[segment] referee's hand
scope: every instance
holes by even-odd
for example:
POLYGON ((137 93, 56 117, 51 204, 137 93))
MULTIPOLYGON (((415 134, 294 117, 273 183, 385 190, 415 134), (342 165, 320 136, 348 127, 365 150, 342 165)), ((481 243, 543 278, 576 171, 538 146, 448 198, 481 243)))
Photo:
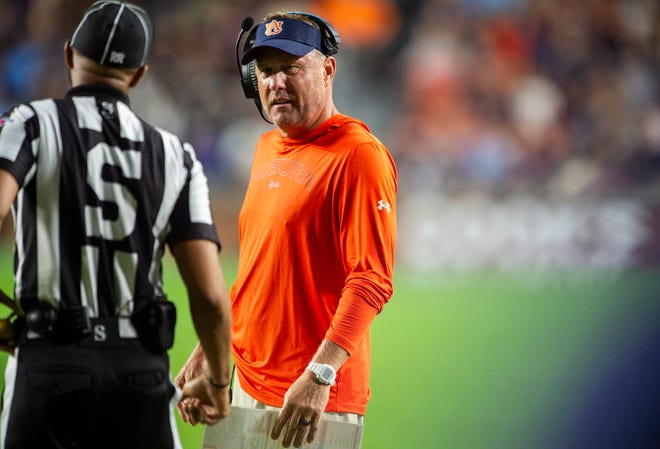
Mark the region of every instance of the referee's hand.
POLYGON ((4 352, 8 354, 13 355, 14 354, 14 350, 16 346, 16 342, 12 340, 0 340, 0 351, 4 352))
POLYGON ((16 315, 13 313, 8 317, 0 320, 0 351, 13 355, 16 344, 16 332, 14 323, 11 319, 16 315))
MULTIPOLYGON (((200 345, 198 344, 194 349, 186 362, 174 379, 174 384, 178 389, 183 390, 185 384, 195 378, 204 374, 204 355, 200 345)), ((177 409, 183 421, 187 423, 192 423, 192 418, 188 412, 188 410, 193 408, 193 398, 188 397, 184 400, 180 400, 177 404, 177 409)))
POLYGON ((218 388, 210 383, 206 376, 199 376, 187 382, 184 386, 182 397, 177 406, 182 413, 182 419, 194 426, 198 423, 210 425, 214 424, 229 415, 230 407, 229 386, 222 388, 218 388))

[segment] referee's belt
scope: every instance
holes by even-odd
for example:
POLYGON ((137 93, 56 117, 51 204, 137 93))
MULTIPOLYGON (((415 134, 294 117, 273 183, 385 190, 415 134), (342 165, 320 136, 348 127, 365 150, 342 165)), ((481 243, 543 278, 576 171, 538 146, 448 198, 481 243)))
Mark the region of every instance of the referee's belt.
POLYGON ((89 318, 89 329, 76 333, 68 333, 57 332, 42 334, 26 328, 25 337, 29 340, 46 339, 66 342, 81 341, 102 343, 107 342, 114 342, 124 339, 138 339, 137 332, 130 319, 122 317, 120 318, 89 318))
POLYGON ((43 303, 27 311, 18 323, 20 335, 28 340, 44 339, 62 342, 70 342, 83 341, 100 343, 118 341, 124 339, 138 339, 138 334, 130 318, 126 317, 91 318, 84 307, 56 310, 50 305, 43 303))

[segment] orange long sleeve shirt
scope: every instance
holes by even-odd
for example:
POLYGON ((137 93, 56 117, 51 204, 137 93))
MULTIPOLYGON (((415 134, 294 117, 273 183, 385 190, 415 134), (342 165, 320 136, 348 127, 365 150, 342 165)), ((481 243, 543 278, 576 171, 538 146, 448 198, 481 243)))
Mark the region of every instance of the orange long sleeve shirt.
POLYGON ((276 129, 263 135, 256 146, 249 183, 239 218, 240 257, 237 278, 231 289, 233 320, 233 355, 242 388, 254 398, 269 405, 282 407, 284 393, 303 372, 325 337, 349 351, 350 356, 338 372, 326 411, 364 414, 369 396, 370 352, 369 329, 371 322, 391 296, 396 233, 396 207, 397 175, 395 165, 386 147, 372 135, 366 124, 342 114, 334 116, 320 126, 295 139, 283 138, 276 129))

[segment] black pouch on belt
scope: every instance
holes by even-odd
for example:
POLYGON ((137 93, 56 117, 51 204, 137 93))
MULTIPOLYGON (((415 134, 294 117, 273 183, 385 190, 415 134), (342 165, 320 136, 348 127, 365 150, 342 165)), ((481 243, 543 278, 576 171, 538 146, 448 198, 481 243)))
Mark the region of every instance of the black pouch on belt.
POLYGON ((137 332, 138 338, 144 347, 149 351, 153 353, 160 354, 166 351, 172 347, 174 339, 174 333, 176 321, 176 308, 174 304, 165 297, 160 297, 146 302, 137 308, 133 313, 131 317, 131 321, 137 332))
POLYGON ((91 323, 86 309, 82 306, 71 306, 67 308, 56 309, 53 305, 45 302, 38 302, 27 310, 24 321, 27 329, 35 332, 43 337, 48 337, 60 341, 73 341, 78 340, 91 333, 91 323))

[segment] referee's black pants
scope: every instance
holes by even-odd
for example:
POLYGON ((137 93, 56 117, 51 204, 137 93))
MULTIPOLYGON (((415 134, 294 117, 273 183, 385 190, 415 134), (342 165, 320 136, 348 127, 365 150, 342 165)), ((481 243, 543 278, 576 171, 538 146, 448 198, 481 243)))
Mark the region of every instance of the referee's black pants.
POLYGON ((98 343, 88 336, 84 340, 73 343, 62 343, 44 339, 23 339, 13 358, 9 358, 5 381, 2 427, 6 430, 2 436, 5 449, 51 449, 106 449, 160 449, 180 447, 170 404, 175 391, 170 381, 168 354, 155 355, 146 351, 137 339, 119 339, 98 343))

